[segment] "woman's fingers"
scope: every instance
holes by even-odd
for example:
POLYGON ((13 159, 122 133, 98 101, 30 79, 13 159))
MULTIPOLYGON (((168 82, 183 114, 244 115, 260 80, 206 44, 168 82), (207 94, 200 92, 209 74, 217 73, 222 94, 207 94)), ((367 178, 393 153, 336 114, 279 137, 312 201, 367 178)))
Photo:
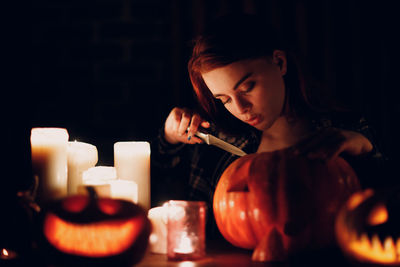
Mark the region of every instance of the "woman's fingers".
POLYGON ((322 130, 312 134, 301 141, 300 142, 296 147, 296 153, 299 154, 306 154, 316 150, 320 147, 333 142, 339 138, 339 131, 333 130, 322 130))
POLYGON ((371 151, 373 147, 369 140, 361 134, 357 132, 335 129, 329 129, 323 130, 311 135, 303 140, 297 145, 294 153, 298 155, 304 155, 311 159, 315 159, 328 160, 336 157, 343 152, 356 156, 371 151))
POLYGON ((187 109, 177 108, 176 106, 170 113, 166 120, 164 130, 165 139, 172 144, 176 144, 180 142, 191 144, 200 143, 204 142, 199 138, 194 136, 199 126, 205 124, 206 128, 209 127, 209 123, 204 121, 199 115, 187 109))
POLYGON ((191 121, 190 125, 188 129, 188 136, 189 140, 194 136, 198 129, 198 128, 203 120, 202 119, 198 114, 194 114, 191 119, 191 121))
POLYGON ((182 136, 185 135, 190 124, 192 118, 192 114, 187 111, 184 111, 181 116, 180 123, 178 129, 178 134, 182 136))
POLYGON ((299 155, 304 155, 311 159, 316 159, 327 160, 332 158, 340 154, 343 150, 343 146, 346 139, 340 131, 336 129, 331 129, 327 130, 323 130, 313 134, 302 141, 296 147, 295 153, 299 155))

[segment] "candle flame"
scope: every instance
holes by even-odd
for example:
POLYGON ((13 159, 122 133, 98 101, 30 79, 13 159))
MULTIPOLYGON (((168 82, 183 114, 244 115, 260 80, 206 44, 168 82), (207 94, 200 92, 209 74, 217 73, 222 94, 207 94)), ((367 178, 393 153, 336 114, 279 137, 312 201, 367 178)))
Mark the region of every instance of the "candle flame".
POLYGON ((178 247, 174 249, 174 252, 179 253, 183 253, 187 254, 188 253, 192 253, 194 250, 192 246, 192 243, 190 237, 186 234, 188 233, 183 233, 179 241, 178 247))
POLYGON ((8 251, 4 248, 2 249, 2 253, 4 256, 8 256, 9 255, 8 251))

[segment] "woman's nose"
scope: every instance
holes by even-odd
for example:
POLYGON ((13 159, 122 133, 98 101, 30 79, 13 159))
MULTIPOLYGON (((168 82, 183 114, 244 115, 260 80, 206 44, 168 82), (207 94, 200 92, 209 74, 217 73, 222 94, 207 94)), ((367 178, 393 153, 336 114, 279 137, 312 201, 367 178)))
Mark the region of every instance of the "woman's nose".
POLYGON ((236 98, 235 104, 236 110, 238 114, 243 114, 249 111, 251 104, 248 100, 243 97, 240 97, 240 96, 236 98))

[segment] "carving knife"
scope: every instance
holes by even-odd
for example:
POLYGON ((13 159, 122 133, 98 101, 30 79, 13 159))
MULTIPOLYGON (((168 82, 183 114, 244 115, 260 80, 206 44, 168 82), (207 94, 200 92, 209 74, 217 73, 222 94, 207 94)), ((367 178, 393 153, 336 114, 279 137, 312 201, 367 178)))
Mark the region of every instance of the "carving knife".
POLYGON ((242 150, 237 147, 214 136, 213 135, 197 131, 194 135, 201 139, 208 145, 213 145, 233 154, 240 156, 243 156, 247 154, 242 150))

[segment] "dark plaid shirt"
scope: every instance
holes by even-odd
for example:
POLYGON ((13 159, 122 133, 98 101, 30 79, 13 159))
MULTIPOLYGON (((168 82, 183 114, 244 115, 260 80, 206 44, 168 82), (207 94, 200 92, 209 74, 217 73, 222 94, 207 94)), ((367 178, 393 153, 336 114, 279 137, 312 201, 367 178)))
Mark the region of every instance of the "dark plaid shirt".
MULTIPOLYGON (((212 217, 212 210, 213 194, 219 179, 225 169, 238 157, 213 146, 209 146, 205 144, 189 145, 184 144, 172 145, 165 141, 162 130, 160 134, 152 144, 152 168, 157 170, 152 173, 152 198, 157 197, 153 195, 165 190, 169 192, 160 194, 166 198, 165 200, 174 198, 205 201, 208 203, 209 213, 212 217), (177 192, 178 187, 183 192, 177 192)), ((312 119, 312 125, 315 131, 332 127, 359 132, 369 139, 373 146, 373 150, 365 156, 353 157, 346 155, 342 155, 350 164, 354 168, 360 179, 363 187, 374 187, 380 182, 379 174, 384 165, 385 159, 378 146, 374 132, 367 122, 364 117, 346 114, 320 114, 312 119)), ((257 130, 239 138, 226 135, 220 132, 209 132, 212 134, 242 149, 247 153, 256 153, 259 144, 261 135, 257 130)))

